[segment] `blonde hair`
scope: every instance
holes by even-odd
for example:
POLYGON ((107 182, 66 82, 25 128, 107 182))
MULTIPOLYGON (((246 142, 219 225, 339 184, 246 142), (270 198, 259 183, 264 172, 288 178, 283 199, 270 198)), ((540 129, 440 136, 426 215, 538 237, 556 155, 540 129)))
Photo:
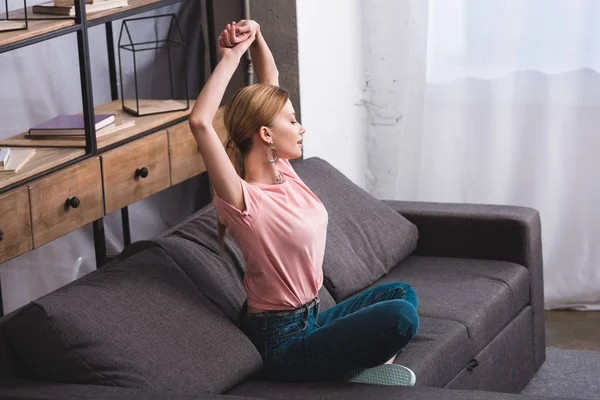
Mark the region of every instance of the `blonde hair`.
MULTIPOLYGON (((243 178, 243 168, 240 168, 240 163, 243 164, 243 157, 250 152, 252 144, 252 137, 257 134, 262 126, 269 127, 289 99, 289 95, 286 90, 276 86, 261 84, 254 84, 241 88, 227 104, 224 111, 224 124, 231 142, 227 146, 226 151, 238 175, 243 178), (242 160, 237 160, 240 155, 242 160)), ((224 238, 226 231, 226 226, 222 224, 217 215, 218 244, 224 251, 224 238)))

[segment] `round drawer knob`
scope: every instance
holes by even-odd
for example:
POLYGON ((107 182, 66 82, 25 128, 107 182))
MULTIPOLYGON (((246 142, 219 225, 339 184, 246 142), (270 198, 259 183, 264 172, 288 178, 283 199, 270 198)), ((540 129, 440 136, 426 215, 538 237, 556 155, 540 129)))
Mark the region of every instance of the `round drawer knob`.
POLYGON ((145 178, 147 177, 149 172, 147 168, 145 167, 140 168, 136 169, 135 173, 135 177, 138 178, 138 177, 145 178))
POLYGON ((4 238, 4 233, 0 228, 0 240, 1 242, 4 238))
POLYGON ((70 207, 75 209, 79 207, 80 203, 80 202, 79 198, 75 197, 74 197, 66 199, 65 208, 69 208, 70 207))

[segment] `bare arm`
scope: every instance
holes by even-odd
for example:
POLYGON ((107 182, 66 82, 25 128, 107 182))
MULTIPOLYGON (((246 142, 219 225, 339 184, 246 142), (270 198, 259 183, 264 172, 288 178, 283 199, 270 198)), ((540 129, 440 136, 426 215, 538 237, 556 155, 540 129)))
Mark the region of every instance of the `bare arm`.
POLYGON ((256 35, 256 39, 250 47, 250 53, 255 72, 260 83, 268 84, 276 86, 279 86, 279 73, 273 56, 261 32, 260 26, 256 21, 250 20, 242 20, 238 23, 231 26, 235 29, 236 34, 243 35, 252 32, 256 35))
POLYGON ((250 52, 255 72, 260 83, 268 84, 276 86, 279 86, 279 73, 273 56, 259 28, 256 35, 256 39, 250 48, 250 52))
POLYGON ((222 57, 201 91, 191 112, 189 122, 192 133, 197 143, 210 179, 216 193, 225 201, 242 211, 246 208, 244 203, 242 189, 239 177, 225 150, 221 141, 212 124, 216 113, 221 102, 229 81, 237 68, 241 57, 255 39, 255 35, 249 35, 248 39, 229 48, 219 43, 219 47, 222 57))
POLYGON ((212 121, 218 109, 230 80, 239 64, 240 58, 236 53, 227 52, 219 62, 202 89, 190 114, 189 122, 193 132, 207 127, 212 125, 212 121))

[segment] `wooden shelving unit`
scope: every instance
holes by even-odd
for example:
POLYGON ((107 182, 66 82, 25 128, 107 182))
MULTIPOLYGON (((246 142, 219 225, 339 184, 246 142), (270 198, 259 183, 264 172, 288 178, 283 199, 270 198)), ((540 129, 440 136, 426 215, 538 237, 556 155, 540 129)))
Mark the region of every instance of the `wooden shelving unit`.
MULTIPOLYGON (((103 222, 104 216, 121 208, 125 246, 130 243, 128 205, 206 171, 187 122, 195 101, 189 100, 189 109, 138 117, 125 113, 122 109, 122 101, 118 99, 115 48, 113 41, 112 21, 177 3, 182 0, 130 0, 127 7, 86 14, 82 0, 75 0, 76 17, 66 17, 36 14, 28 10, 28 30, 0 32, 0 54, 75 32, 77 39, 85 137, 52 139, 29 138, 26 132, 0 140, 0 147, 36 148, 35 156, 17 173, 0 175, 0 264, 92 222, 97 266, 102 266, 107 260, 103 222), (89 56, 88 28, 105 24, 112 102, 94 107, 89 56), (96 135, 93 122, 95 114, 115 114, 116 122, 96 135)), ((207 11, 211 67, 216 66, 216 50, 213 20, 213 3, 207 0, 207 11)), ((162 100, 139 100, 144 107, 158 107, 162 100)), ((225 146, 227 138, 220 131, 221 139, 225 146)), ((2 315, 1 290, 0 285, 0 315, 2 315)), ((11 18, 17 18, 11 11, 11 18)))
MULTIPOLYGON (((129 6, 91 13, 86 16, 84 24, 78 23, 76 17, 34 13, 32 7, 28 7, 27 12, 29 27, 27 30, 23 30, 0 33, 0 53, 8 51, 34 43, 75 32, 83 26, 90 27, 120 19, 162 7, 180 2, 182 0, 129 0, 129 6)), ((23 18, 25 14, 23 10, 16 10, 11 12, 11 18, 17 19, 23 18)))

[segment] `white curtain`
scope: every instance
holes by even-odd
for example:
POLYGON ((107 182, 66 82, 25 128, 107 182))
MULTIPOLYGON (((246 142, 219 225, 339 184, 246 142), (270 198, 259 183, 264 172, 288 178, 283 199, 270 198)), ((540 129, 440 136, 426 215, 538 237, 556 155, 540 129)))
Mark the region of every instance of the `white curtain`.
POLYGON ((364 103, 370 115, 365 147, 368 156, 367 189, 376 197, 410 200, 515 205, 535 208, 541 212, 546 308, 600 309, 600 93, 600 0, 404 0, 364 0, 363 5, 363 24, 366 94, 364 103))
POLYGON ((429 0, 427 59, 422 132, 410 132, 419 142, 411 147, 419 153, 414 163, 398 172, 394 192, 397 198, 433 201, 506 204, 537 208, 541 213, 544 263, 546 308, 600 309, 600 138, 600 0, 429 0), (414 185, 399 184, 407 175, 418 177, 414 185))

